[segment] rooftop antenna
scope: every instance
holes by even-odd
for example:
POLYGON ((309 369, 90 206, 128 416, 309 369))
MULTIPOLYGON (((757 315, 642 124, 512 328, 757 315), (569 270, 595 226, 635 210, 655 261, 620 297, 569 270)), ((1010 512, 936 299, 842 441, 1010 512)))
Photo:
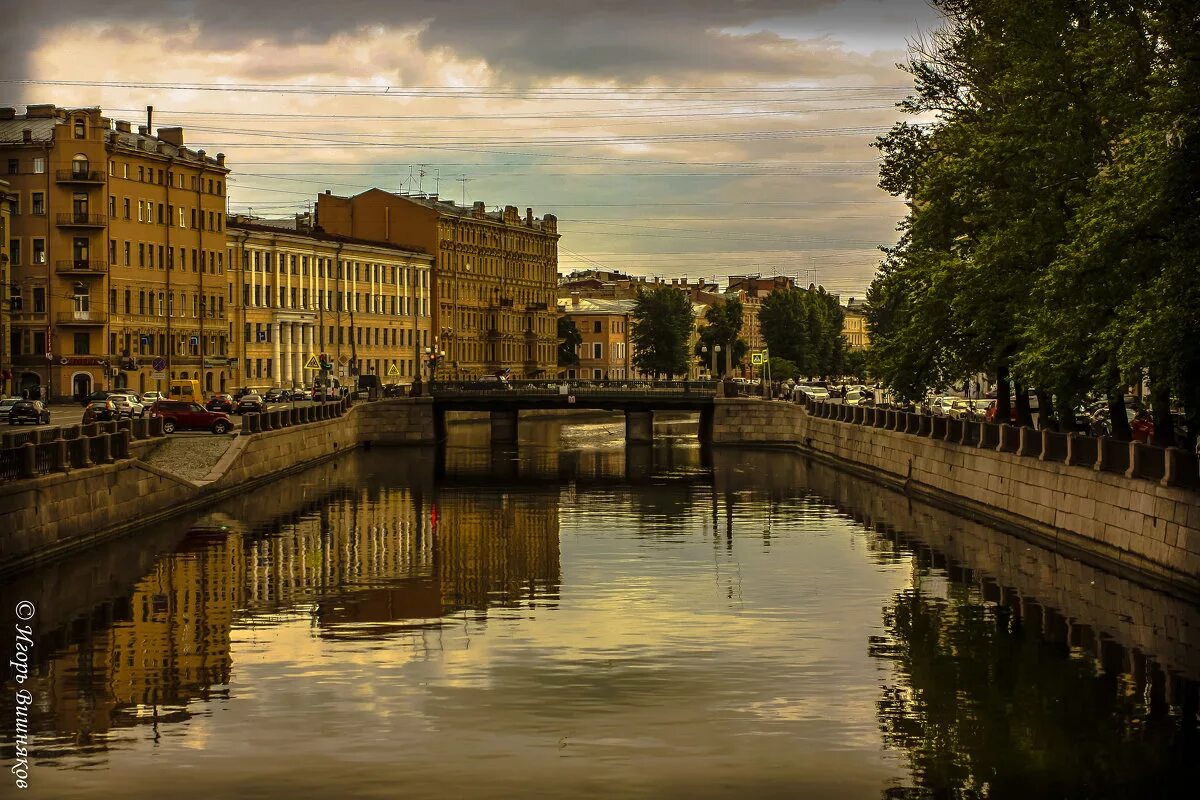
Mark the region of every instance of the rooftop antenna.
POLYGON ((467 185, 470 180, 465 174, 458 176, 456 181, 462 183, 462 205, 465 206, 465 201, 466 195, 467 185))
POLYGON ((418 173, 419 177, 418 190, 418 194, 423 195, 423 179, 426 174, 426 170, 424 168, 425 165, 420 165, 418 173))
POLYGON ((440 191, 440 168, 435 168, 435 195, 438 195, 440 191))
POLYGON ((407 183, 409 187, 409 193, 412 194, 412 186, 414 182, 413 167, 414 166, 410 165, 407 183))

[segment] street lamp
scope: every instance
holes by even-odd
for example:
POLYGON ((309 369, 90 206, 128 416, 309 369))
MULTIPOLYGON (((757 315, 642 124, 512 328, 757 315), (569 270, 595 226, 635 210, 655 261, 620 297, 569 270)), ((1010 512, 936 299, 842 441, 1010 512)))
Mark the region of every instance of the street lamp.
POLYGON ((713 354, 712 370, 711 371, 714 375, 716 379, 720 379, 721 376, 717 374, 717 363, 719 354, 722 348, 720 344, 714 345, 713 354))

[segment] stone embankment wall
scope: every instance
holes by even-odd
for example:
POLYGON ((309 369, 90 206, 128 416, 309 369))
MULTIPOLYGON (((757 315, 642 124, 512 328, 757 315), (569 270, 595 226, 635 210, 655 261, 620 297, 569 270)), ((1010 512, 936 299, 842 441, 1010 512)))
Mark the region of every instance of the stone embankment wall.
POLYGON ((434 442, 432 401, 426 398, 407 399, 399 398, 357 405, 346 409, 334 404, 283 410, 244 420, 242 432, 212 470, 200 480, 189 480, 139 460, 135 455, 76 469, 68 463, 59 466, 65 471, 0 483, 0 574, 9 573, 35 561, 53 558, 93 543, 191 511, 333 457, 367 442, 386 444, 428 444, 434 442))
POLYGON ((1200 495, 1189 489, 1050 460, 1042 460, 1010 452, 815 416, 792 403, 744 399, 717 399, 714 415, 713 443, 719 445, 760 445, 797 447, 852 472, 1003 529, 1032 536, 1056 551, 1096 559, 1200 594, 1200 495))

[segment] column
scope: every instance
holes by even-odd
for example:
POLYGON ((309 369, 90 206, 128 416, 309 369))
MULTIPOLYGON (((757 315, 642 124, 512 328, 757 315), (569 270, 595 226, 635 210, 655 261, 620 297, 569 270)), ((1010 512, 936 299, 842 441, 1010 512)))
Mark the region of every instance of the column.
POLYGON ((627 410, 625 414, 626 418, 626 442, 631 443, 649 443, 653 441, 653 411, 643 411, 627 410))
POLYGON ((282 375, 281 348, 281 325, 277 322, 270 323, 272 328, 273 356, 273 373, 272 377, 273 385, 278 387, 282 385, 281 379, 282 375))
MULTIPOLYGON (((303 361, 307 362, 308 358, 315 352, 314 343, 314 325, 310 324, 303 325, 304 345, 302 356, 303 361)), ((303 379, 303 383, 306 385, 314 384, 319 372, 313 371, 302 371, 303 379)))
POLYGON ((292 344, 291 340, 292 330, 292 323, 282 322, 279 323, 281 334, 281 345, 282 349, 281 356, 280 377, 282 386, 291 388, 292 382, 292 344))

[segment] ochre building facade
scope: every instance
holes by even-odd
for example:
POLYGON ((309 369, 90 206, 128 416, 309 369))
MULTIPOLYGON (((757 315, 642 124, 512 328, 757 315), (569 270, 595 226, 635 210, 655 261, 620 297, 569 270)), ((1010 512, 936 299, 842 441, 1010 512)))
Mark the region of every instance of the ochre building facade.
POLYGON ((254 388, 312 386, 322 371, 309 368, 314 356, 327 355, 333 367, 323 375, 346 385, 359 375, 377 375, 382 383, 411 384, 421 369, 422 355, 432 340, 432 256, 383 242, 370 242, 308 230, 275 227, 231 217, 228 228, 229 262, 235 287, 231 354, 240 366, 239 385, 254 388))
POLYGON ((433 331, 432 353, 446 352, 436 372, 439 378, 470 378, 506 372, 513 377, 547 377, 556 372, 557 346, 555 297, 557 284, 557 218, 550 214, 535 219, 530 208, 522 219, 514 205, 489 213, 480 201, 469 208, 432 196, 395 195, 376 188, 352 197, 340 197, 326 193, 318 196, 316 226, 323 232, 414 247, 434 254, 433 331))
POLYGON ((139 392, 165 388, 169 378, 197 378, 210 390, 220 390, 233 376, 225 352, 230 334, 224 224, 228 170, 220 153, 214 158, 184 146, 182 128, 160 128, 152 136, 150 122, 134 131, 129 122, 109 120, 98 108, 69 109, 33 104, 20 116, 11 108, 0 109, 0 161, 16 199, 10 203, 12 222, 5 246, 10 262, 11 343, 15 389, 54 400, 83 397, 94 390, 128 387, 139 392))

